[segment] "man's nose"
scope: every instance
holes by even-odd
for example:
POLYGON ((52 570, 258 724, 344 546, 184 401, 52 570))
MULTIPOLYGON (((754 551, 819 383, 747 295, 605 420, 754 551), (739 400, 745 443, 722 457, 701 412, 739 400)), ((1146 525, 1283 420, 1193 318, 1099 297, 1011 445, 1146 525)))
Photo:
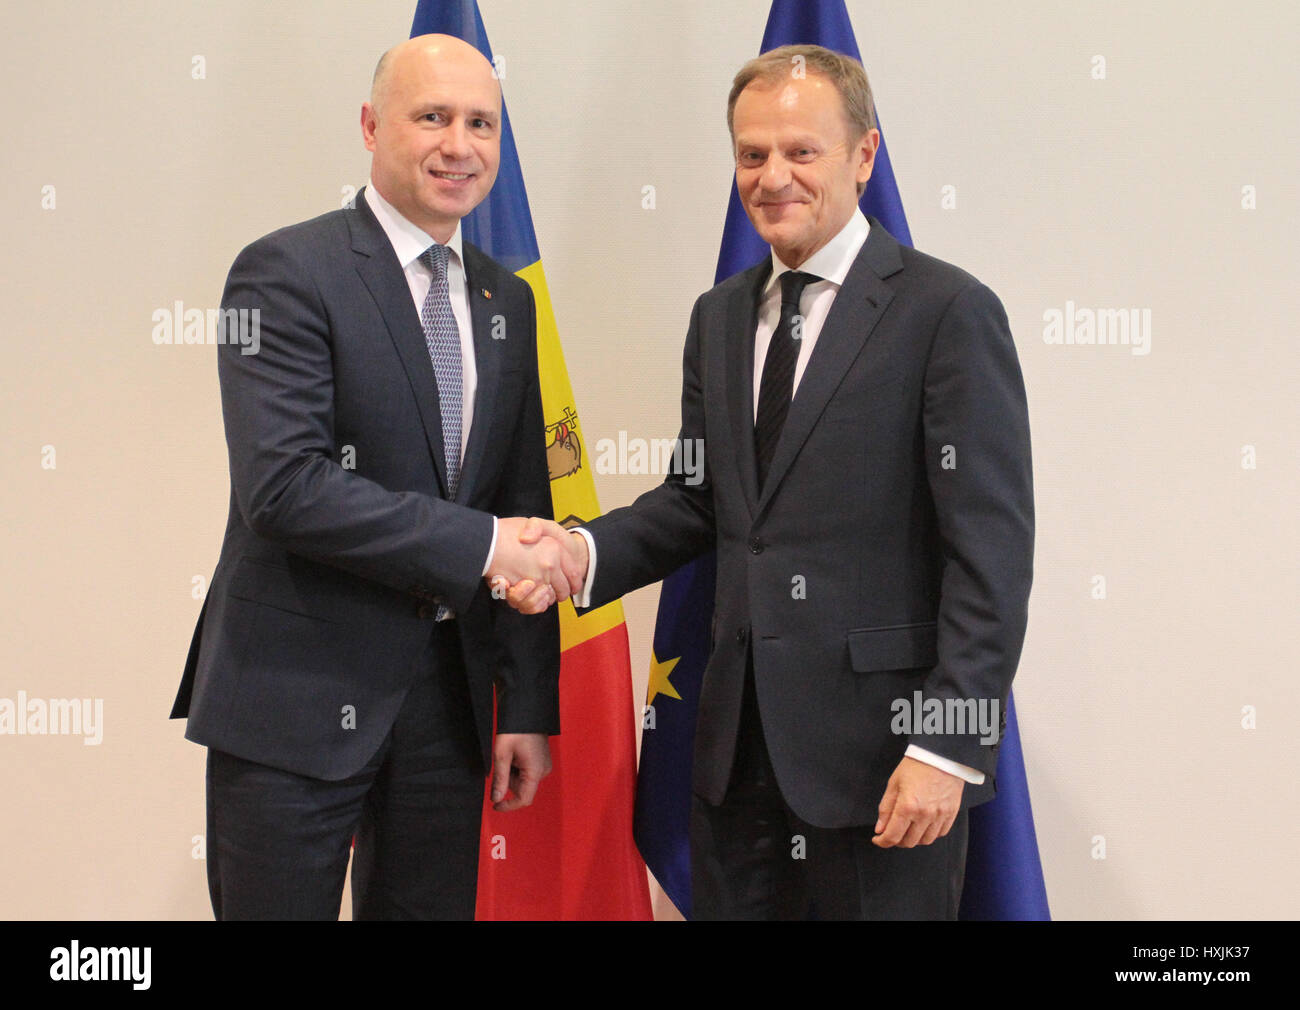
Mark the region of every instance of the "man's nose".
POLYGON ((449 160, 462 160, 471 156, 472 152, 469 133, 461 119, 455 118, 442 133, 442 154, 449 160))
POLYGON ((769 192, 776 192, 787 188, 791 183, 791 174, 787 163, 784 158, 773 153, 766 159, 760 179, 763 190, 769 192))

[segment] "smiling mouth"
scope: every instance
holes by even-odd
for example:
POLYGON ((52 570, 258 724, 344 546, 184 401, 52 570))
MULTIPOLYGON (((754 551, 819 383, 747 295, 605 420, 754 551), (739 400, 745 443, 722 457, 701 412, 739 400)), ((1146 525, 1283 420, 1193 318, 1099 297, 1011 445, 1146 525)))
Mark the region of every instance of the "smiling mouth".
POLYGON ((464 181, 472 177, 472 173, 457 173, 449 172, 431 171, 430 174, 437 178, 449 181, 457 182, 464 181))

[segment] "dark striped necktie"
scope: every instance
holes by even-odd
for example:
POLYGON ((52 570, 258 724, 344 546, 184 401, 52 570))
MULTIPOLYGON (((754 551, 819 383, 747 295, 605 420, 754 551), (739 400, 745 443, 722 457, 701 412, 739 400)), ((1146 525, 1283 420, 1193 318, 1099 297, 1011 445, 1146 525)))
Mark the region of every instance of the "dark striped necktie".
POLYGON ((780 319, 771 339, 763 365, 755 424, 755 444, 759 490, 762 490, 786 419, 793 394, 793 382, 803 327, 803 319, 799 307, 801 294, 807 285, 823 278, 799 271, 788 271, 780 277, 782 292, 780 319))

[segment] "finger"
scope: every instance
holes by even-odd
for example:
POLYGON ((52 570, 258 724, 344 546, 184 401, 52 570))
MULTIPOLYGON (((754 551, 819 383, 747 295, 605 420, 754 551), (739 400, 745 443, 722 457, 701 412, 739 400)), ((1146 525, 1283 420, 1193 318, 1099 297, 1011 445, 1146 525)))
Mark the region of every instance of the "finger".
POLYGON ((872 842, 882 848, 894 847, 900 843, 910 825, 910 820, 900 812, 895 812, 890 817, 885 825, 883 830, 873 837, 872 842))
POLYGON ((927 819, 912 821, 897 847, 906 848, 912 848, 919 844, 924 836, 930 823, 927 819))
POLYGON ((521 613, 533 615, 543 613, 556 602, 554 590, 547 582, 539 582, 519 609, 521 613))
POLYGON ((517 806, 524 807, 531 805, 536 795, 540 782, 540 777, 525 769, 517 774, 513 787, 518 801, 517 806))
POLYGON ((928 824, 925 830, 920 837, 917 844, 923 846, 931 844, 945 833, 943 829, 944 819, 938 816, 928 824))
POLYGON ((550 585, 557 601, 561 601, 569 599, 572 594, 569 579, 561 568, 551 574, 550 581, 550 585))
POLYGON ((510 606, 524 614, 537 614, 543 612, 555 602, 554 593, 549 583, 543 581, 523 580, 509 589, 507 596, 510 606))
POLYGON ((581 541, 581 534, 570 534, 561 557, 562 567, 570 585, 570 594, 576 596, 581 593, 586 577, 588 564, 586 558, 585 542, 574 543, 574 540, 581 541))
POLYGON ((560 570, 560 553, 557 546, 548 539, 546 543, 540 543, 532 548, 529 557, 529 562, 539 577, 544 580, 550 581, 555 573, 560 570))
POLYGON ((563 542, 567 537, 569 531, 563 526, 554 520, 540 517, 533 517, 529 520, 539 525, 542 535, 549 536, 563 542))
POLYGON ((541 540, 546 533, 543 519, 535 517, 529 517, 519 533, 518 541, 522 544, 534 544, 541 540))
POLYGON ((898 787, 892 775, 878 809, 878 819, 875 825, 874 830, 877 835, 881 834, 890 819, 897 799, 898 787))
POLYGON ((493 809, 499 812, 509 812, 527 805, 532 802, 532 797, 536 791, 535 785, 529 790, 526 802, 523 793, 527 789, 526 780, 517 769, 512 769, 509 780, 511 792, 507 798, 493 804, 493 809))
POLYGON ((516 609, 522 608, 538 584, 532 579, 524 579, 508 588, 506 598, 510 606, 516 609))

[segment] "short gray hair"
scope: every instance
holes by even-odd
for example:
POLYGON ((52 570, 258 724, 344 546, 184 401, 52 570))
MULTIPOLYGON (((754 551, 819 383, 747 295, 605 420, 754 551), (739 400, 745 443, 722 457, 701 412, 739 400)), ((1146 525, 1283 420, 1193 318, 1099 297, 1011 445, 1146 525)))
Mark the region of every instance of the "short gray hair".
POLYGON ((841 97, 847 122, 853 138, 859 137, 876 128, 874 103, 866 71, 858 60, 818 45, 787 45, 766 52, 744 64, 735 77, 728 100, 727 113, 728 128, 734 144, 734 109, 739 96, 745 88, 756 81, 770 85, 793 74, 814 73, 826 78, 835 86, 841 97))

